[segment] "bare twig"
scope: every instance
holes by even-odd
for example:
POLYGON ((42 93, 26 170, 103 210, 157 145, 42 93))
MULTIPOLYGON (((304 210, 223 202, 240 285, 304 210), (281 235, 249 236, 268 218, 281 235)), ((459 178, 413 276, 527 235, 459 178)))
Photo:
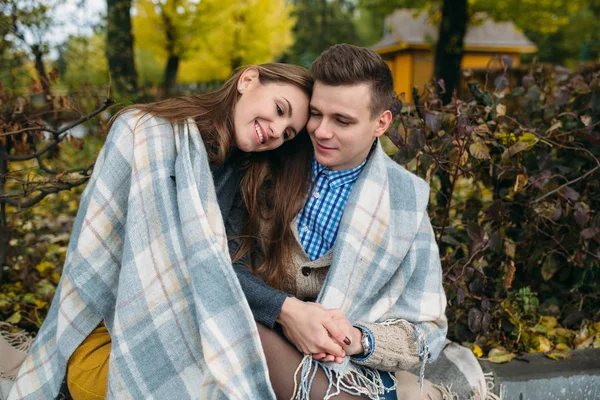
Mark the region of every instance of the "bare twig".
POLYGON ((35 153, 22 156, 12 156, 10 155, 6 158, 10 161, 22 161, 35 159, 45 153, 54 148, 63 140, 65 136, 59 136, 66 132, 70 129, 80 124, 89 120, 102 112, 114 104, 114 101, 108 98, 107 98, 100 107, 91 113, 83 116, 79 119, 68 124, 59 130, 55 132, 55 138, 52 142, 48 144, 43 148, 35 152, 35 153))
POLYGON ((45 172, 49 174, 56 175, 62 173, 68 173, 66 174, 75 173, 80 173, 83 175, 87 175, 94 165, 95 161, 86 167, 82 168, 77 168, 61 171, 57 171, 53 170, 44 164, 44 163, 40 155, 36 159, 39 168, 45 172))
POLYGON ((12 206, 19 209, 26 209, 32 207, 43 199, 47 196, 51 194, 57 193, 63 190, 68 190, 73 188, 79 186, 87 181, 90 177, 85 177, 72 182, 58 184, 52 187, 47 187, 42 189, 38 189, 39 194, 29 199, 23 201, 19 201, 15 200, 10 197, 0 197, 1 202, 12 206))
POLYGON ((559 191, 564 188, 585 178, 593 173, 597 170, 600 169, 600 164, 581 176, 568 182, 549 192, 543 195, 532 201, 533 205, 534 204, 542 200, 559 191))

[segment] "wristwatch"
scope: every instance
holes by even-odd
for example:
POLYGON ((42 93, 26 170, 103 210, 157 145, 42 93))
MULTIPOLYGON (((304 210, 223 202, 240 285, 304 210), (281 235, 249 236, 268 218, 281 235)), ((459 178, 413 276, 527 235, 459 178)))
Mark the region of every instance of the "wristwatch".
POLYGON ((370 354, 372 350, 372 346, 371 337, 367 331, 367 330, 361 327, 357 327, 361 330, 362 333, 361 342, 363 349, 363 355, 365 356, 370 354))

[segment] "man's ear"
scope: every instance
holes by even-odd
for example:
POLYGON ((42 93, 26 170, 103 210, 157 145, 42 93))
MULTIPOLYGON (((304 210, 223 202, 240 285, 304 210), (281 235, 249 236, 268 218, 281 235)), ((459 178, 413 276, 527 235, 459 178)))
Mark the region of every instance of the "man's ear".
POLYGON ((377 118, 376 122, 374 134, 374 137, 379 137, 384 134, 387 130, 393 118, 392 114, 390 110, 386 110, 377 118))
POLYGON ((252 87, 254 85, 259 81, 259 73, 257 69, 253 67, 250 67, 243 71, 238 80, 238 90, 241 94, 245 90, 252 87))

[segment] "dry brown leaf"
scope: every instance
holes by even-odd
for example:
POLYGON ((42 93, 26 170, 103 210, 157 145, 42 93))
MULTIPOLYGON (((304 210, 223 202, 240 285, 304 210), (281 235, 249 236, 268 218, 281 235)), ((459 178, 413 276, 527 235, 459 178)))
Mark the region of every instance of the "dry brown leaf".
POLYGON ((527 175, 523 174, 518 174, 516 178, 514 186, 514 190, 515 192, 519 192, 523 190, 528 181, 528 179, 527 175))
POLYGON ((498 116, 504 116, 506 113, 506 106, 502 104, 498 104, 496 107, 496 111, 498 116))
POLYGON ((504 283, 504 287, 507 291, 511 288, 514 277, 515 276, 516 268, 513 260, 510 261, 510 266, 505 278, 504 283))

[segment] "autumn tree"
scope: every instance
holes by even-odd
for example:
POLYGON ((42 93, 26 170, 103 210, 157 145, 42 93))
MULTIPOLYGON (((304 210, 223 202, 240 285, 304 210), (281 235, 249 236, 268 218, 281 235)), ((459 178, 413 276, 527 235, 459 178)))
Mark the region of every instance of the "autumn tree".
MULTIPOLYGON (((60 79, 60 83, 66 84, 71 88, 76 89, 82 86, 90 85, 97 88, 109 85, 109 71, 105 48, 105 38, 103 34, 99 33, 95 33, 90 36, 78 36, 72 35, 63 43, 57 47, 58 53, 58 58, 56 64, 60 79)), ((113 75, 113 88, 116 83, 113 75)))
POLYGON ((106 56, 111 74, 113 85, 118 92, 133 93, 137 92, 137 74, 134 59, 134 43, 132 31, 131 13, 132 0, 107 0, 106 37, 106 56))
POLYGON ((4 53, 8 48, 21 49, 30 55, 35 67, 39 82, 45 93, 49 91, 50 83, 43 57, 48 51, 48 35, 52 22, 51 11, 64 0, 3 0, 0 4, 1 25, 0 31, 2 35, 0 48, 4 53))
POLYGON ((537 56, 540 61, 570 66, 582 61, 596 60, 600 58, 600 2, 596 1, 591 1, 583 4, 579 10, 574 10, 567 15, 568 21, 555 30, 547 31, 533 31, 524 29, 529 38, 537 44, 539 49, 537 56))
POLYGON ((468 5, 467 0, 443 0, 442 11, 437 44, 435 48, 434 69, 434 76, 445 84, 439 84, 438 91, 440 92, 443 103, 447 103, 451 100, 453 92, 460 82, 460 77, 461 63, 464 52, 464 39, 467 30, 468 16, 468 5))
POLYGON ((165 67, 160 80, 167 95, 174 91, 176 81, 183 82, 195 82, 225 79, 233 69, 245 64, 268 62, 279 56, 292 42, 291 30, 293 23, 290 6, 283 0, 253 0, 249 1, 233 0, 204 0, 200 2, 189 0, 139 0, 135 7, 136 12, 133 20, 134 34, 137 38, 136 49, 140 75, 144 81, 153 81, 158 78, 153 68, 156 62, 162 62, 165 67))
POLYGON ((305 0, 293 0, 294 9, 293 15, 296 20, 293 30, 294 38, 294 44, 286 53, 284 61, 309 66, 319 54, 332 45, 339 43, 349 43, 359 45, 363 42, 358 28, 356 2, 349 0, 321 0, 317 1, 305 0))

